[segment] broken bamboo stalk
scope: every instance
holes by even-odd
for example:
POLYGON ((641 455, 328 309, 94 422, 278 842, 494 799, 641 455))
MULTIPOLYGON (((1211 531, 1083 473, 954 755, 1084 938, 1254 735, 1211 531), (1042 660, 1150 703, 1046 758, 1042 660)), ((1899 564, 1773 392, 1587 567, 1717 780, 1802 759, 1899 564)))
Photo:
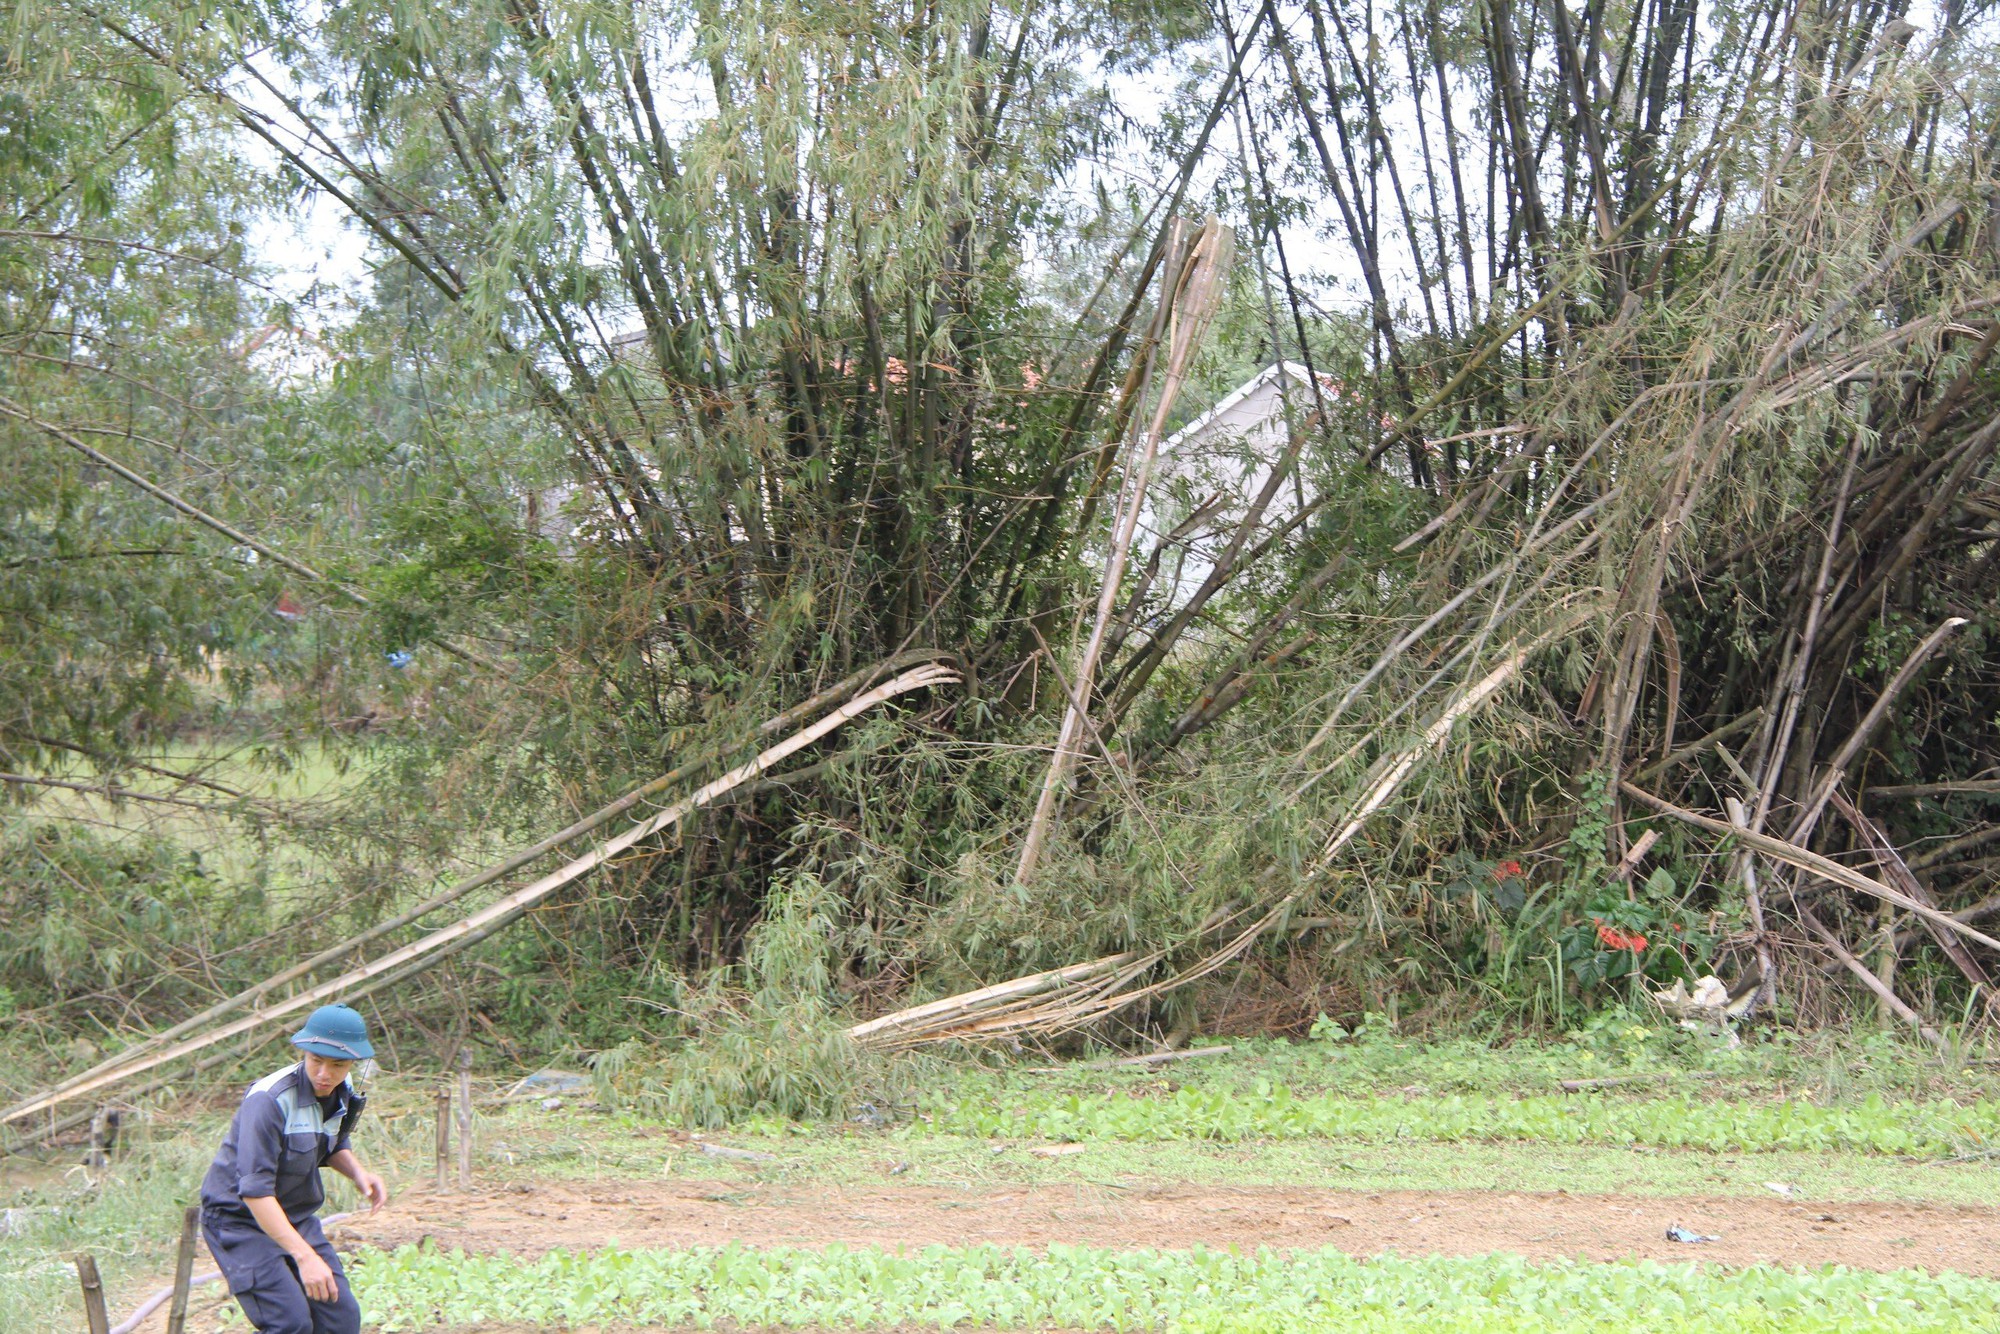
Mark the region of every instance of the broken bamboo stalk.
POLYGON ((1628 882, 1636 872, 1639 866, 1659 838, 1659 832, 1654 829, 1646 829, 1628 850, 1618 864, 1610 873, 1612 879, 1622 882, 1628 882))
POLYGON ((1799 906, 1799 920, 1831 950, 1837 959, 1893 1013, 1917 1031, 1921 1037, 1942 1051, 1949 1045, 1943 1035, 1931 1027, 1909 1006, 1893 993, 1893 989, 1851 953, 1831 930, 1819 921, 1810 910, 1799 906))
POLYGON ((1025 884, 1032 876, 1049 833, 1065 781, 1086 727, 1099 659, 1116 614, 1125 569, 1168 417, 1188 374, 1191 362, 1226 292, 1226 277, 1233 254, 1233 232, 1211 215, 1177 270, 1171 266, 1161 304, 1169 322, 1167 366, 1152 418, 1125 479, 1093 624, 1072 679, 1071 694, 1016 869, 1015 882, 1025 884))
MULTIPOLYGON (((457 901, 521 869, 598 828, 650 798, 675 787, 715 758, 706 754, 631 789, 613 801, 533 845, 460 880, 438 894, 346 940, 325 949, 51 1087, 45 1092, 63 1097, 105 1072, 120 1069, 177 1039, 198 1031, 225 1015, 255 1004, 269 993, 457 901)), ((765 735, 802 722, 835 699, 893 670, 948 660, 951 655, 940 649, 911 649, 870 666, 759 725, 758 734, 765 735)), ((10 1118, 0 1114, 0 1125, 10 1118)))
POLYGON ((421 962, 481 931, 516 919, 535 904, 729 792, 860 715, 903 693, 958 681, 955 671, 934 663, 904 673, 848 701, 845 705, 700 788, 697 792, 639 822, 592 851, 458 921, 335 978, 200 1035, 150 1053, 141 1060, 74 1082, 60 1093, 42 1092, 0 1112, 1 1126, 70 1100, 120 1083, 146 1071, 266 1025, 302 1009, 327 1002, 413 962, 421 962))
POLYGON ((1987 947, 2000 951, 2000 941, 1879 881, 1790 842, 1728 824, 1668 802, 1622 779, 1618 787, 1635 799, 1657 811, 1715 833, 1733 836, 1772 859, 1836 884, 1899 906, 1987 947))
MULTIPOLYGON (((1829 798, 1835 809, 1860 836, 1889 881, 1912 898, 1935 908, 1936 900, 1914 874, 1879 825, 1862 813, 1840 792, 1836 791, 1829 798)), ((1952 931, 1943 928, 1930 919, 1924 919, 1925 927, 1966 979, 1981 990, 1989 1006, 1992 1002, 1992 981, 1984 968, 1952 931)))

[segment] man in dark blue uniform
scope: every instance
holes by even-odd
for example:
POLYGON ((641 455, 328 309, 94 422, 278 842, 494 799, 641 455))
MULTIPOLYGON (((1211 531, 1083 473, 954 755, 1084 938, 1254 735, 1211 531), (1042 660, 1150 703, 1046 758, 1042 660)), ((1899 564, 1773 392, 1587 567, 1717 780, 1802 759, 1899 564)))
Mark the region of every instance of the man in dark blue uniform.
POLYGON ((367 1101, 348 1078, 356 1064, 374 1054, 361 1015, 346 1006, 330 1005, 317 1009, 291 1042, 303 1052, 302 1060, 255 1082, 247 1092, 204 1179, 201 1192, 203 1234, 210 1251, 252 1326, 263 1334, 358 1334, 361 1314, 338 1257, 326 1239, 316 1214, 325 1199, 319 1171, 325 1165, 349 1177, 369 1200, 372 1213, 388 1200, 383 1180, 363 1166, 350 1145, 350 1134, 367 1101))

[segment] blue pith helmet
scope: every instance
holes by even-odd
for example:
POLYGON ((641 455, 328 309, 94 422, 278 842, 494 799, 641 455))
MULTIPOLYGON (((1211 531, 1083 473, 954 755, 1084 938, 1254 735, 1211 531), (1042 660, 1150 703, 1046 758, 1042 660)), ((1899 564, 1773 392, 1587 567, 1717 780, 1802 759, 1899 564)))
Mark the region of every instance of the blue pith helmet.
POLYGON ((344 1005, 333 1004, 322 1007, 313 1012, 302 1029, 291 1038, 293 1045, 305 1051, 332 1059, 361 1061, 373 1057, 373 1048, 367 1037, 365 1022, 359 1013, 344 1005))

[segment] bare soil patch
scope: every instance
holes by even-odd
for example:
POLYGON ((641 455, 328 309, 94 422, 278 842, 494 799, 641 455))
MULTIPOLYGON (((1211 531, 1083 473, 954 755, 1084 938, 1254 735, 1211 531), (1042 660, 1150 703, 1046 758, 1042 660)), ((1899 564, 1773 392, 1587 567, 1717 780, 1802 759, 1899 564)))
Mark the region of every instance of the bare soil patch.
POLYGON ((1900 1202, 1801 1202, 1775 1198, 1669 1198, 1550 1192, 1376 1192, 1171 1184, 1023 1186, 978 1191, 919 1185, 834 1188, 793 1184, 686 1180, 657 1182, 528 1182, 461 1195, 413 1192, 376 1217, 359 1216, 340 1226, 336 1243, 393 1246, 416 1243, 532 1257, 552 1249, 850 1245, 916 1250, 932 1244, 1042 1247, 1072 1243, 1109 1249, 1334 1248, 1360 1255, 1517 1253, 1533 1258, 1697 1260, 1727 1265, 1844 1266, 1875 1270, 1914 1268, 2000 1278, 2000 1208, 1900 1202), (1721 1240, 1700 1244, 1670 1242, 1666 1230, 1676 1224, 1721 1240))

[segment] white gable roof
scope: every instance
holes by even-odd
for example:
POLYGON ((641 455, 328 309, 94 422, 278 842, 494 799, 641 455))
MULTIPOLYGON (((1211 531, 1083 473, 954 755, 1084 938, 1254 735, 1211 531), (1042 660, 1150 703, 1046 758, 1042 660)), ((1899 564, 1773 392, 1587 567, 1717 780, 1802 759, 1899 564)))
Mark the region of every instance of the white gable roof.
MULTIPOLYGON (((1300 363, 1285 361, 1272 363, 1162 443, 1163 454, 1198 447, 1224 437, 1239 440, 1285 429, 1284 414, 1287 395, 1298 395, 1293 407, 1308 408, 1312 403, 1310 372, 1300 363)), ((1319 375, 1321 396, 1336 397, 1341 393, 1340 383, 1324 372, 1319 375)))

